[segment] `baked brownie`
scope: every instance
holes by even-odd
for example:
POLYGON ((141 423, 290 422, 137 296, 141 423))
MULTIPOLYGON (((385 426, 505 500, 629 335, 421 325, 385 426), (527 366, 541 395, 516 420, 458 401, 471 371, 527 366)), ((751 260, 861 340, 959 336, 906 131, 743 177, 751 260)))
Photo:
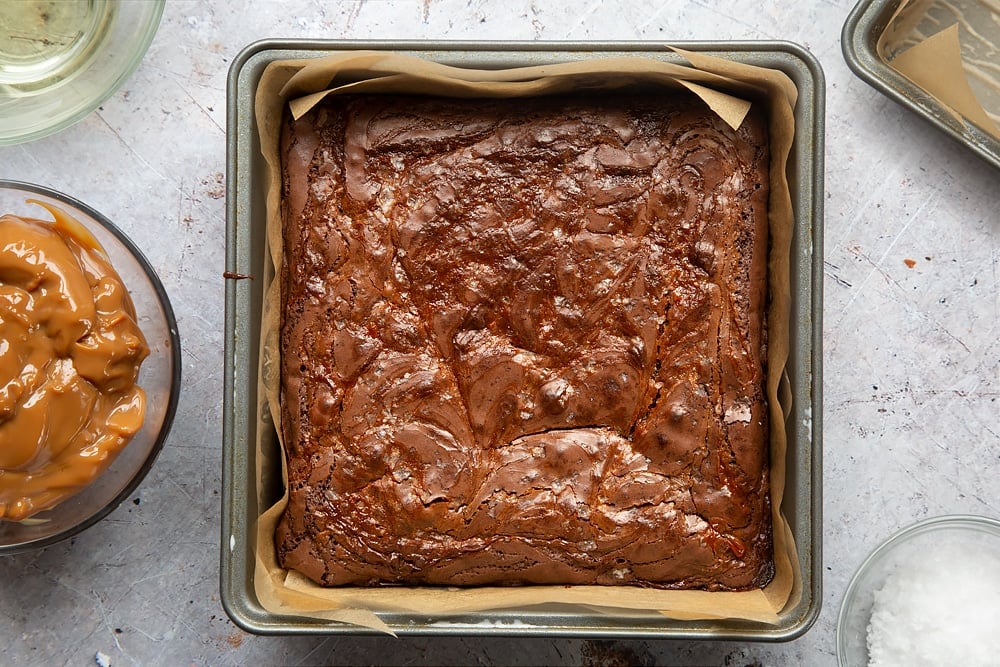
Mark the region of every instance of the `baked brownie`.
POLYGON ((736 591, 766 585, 773 573, 765 386, 769 158, 766 115, 755 108, 735 132, 694 96, 680 90, 666 95, 559 97, 486 101, 374 95, 334 97, 283 128, 282 417, 290 500, 276 533, 279 562, 324 585, 396 583, 459 585, 546 584, 623 584, 736 591))

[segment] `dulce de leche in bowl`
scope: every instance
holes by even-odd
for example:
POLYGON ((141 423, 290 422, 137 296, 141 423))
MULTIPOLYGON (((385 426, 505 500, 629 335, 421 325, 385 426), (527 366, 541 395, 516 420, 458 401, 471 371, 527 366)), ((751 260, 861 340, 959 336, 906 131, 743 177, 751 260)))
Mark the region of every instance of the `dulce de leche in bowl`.
POLYGON ((10 214, 0 215, 0 521, 22 521, 59 504, 97 479, 142 427, 146 411, 146 394, 137 382, 141 365, 150 350, 138 323, 132 298, 100 243, 88 229, 59 207, 45 201, 27 200, 48 210, 53 222, 10 214))

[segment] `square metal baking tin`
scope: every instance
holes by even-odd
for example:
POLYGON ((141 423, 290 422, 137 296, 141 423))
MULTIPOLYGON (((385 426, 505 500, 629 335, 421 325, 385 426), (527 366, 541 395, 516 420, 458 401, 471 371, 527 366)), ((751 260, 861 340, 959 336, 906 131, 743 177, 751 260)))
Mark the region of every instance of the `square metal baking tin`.
MULTIPOLYGON (((610 617, 568 608, 510 610, 439 618, 405 613, 380 614, 380 618, 398 635, 572 636, 598 638, 662 638, 785 641, 803 634, 818 616, 821 602, 821 448, 822 422, 821 367, 824 76, 818 63, 804 48, 785 42, 677 43, 678 47, 785 72, 797 85, 796 134, 789 165, 789 177, 796 220, 792 251, 791 355, 787 369, 794 398, 788 422, 787 486, 782 508, 794 533, 802 575, 801 599, 781 612, 777 625, 731 620, 679 621, 656 615, 610 617)), ((458 66, 494 69, 628 55, 682 62, 661 43, 597 43, 351 42, 262 41, 247 47, 232 64, 228 82, 227 272, 225 330, 221 595, 226 612, 242 629, 259 634, 369 634, 375 632, 348 625, 272 614, 259 605, 253 587, 255 521, 260 511, 280 496, 280 488, 271 489, 272 496, 258 499, 255 482, 257 374, 263 284, 233 275, 262 276, 265 256, 265 186, 254 116, 254 95, 262 70, 273 61, 364 49, 403 53, 458 66)), ((275 434, 263 434, 276 443, 275 434)))
MULTIPOLYGON (((933 125, 996 167, 1000 167, 1000 141, 972 125, 960 122, 932 96, 890 66, 877 52, 876 44, 902 0, 861 0, 848 16, 842 31, 842 50, 848 65, 856 75, 877 90, 926 119, 933 125)), ((977 30, 990 37, 994 43, 1000 44, 1000 24, 975 26, 977 30)), ((954 0, 953 5, 957 11, 970 4, 970 0, 954 0)))

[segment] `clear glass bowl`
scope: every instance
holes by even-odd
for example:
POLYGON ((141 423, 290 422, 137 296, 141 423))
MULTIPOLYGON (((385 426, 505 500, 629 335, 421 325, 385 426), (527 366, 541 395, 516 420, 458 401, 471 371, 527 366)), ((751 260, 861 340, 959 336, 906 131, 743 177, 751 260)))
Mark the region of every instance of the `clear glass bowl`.
POLYGON ((4 0, 0 5, 0 145, 19 143, 48 135, 72 125, 94 110, 116 91, 138 66, 156 33, 166 0, 4 0))
MULTIPOLYGON (((846 590, 839 614, 837 629, 837 652, 839 664, 843 667, 861 667, 869 664, 868 627, 875 601, 876 592, 883 588, 890 577, 917 560, 933 557, 936 550, 939 555, 943 547, 961 547, 964 553, 985 553, 1000 556, 1000 521, 985 517, 965 515, 948 515, 924 520, 899 531, 872 552, 859 567, 846 590)), ((963 565, 953 560, 955 568, 963 565)))
POLYGON ((0 555, 7 555, 49 545, 73 535, 96 523, 113 510, 134 491, 152 466, 169 432, 178 402, 181 374, 181 350, 176 320, 164 287, 150 264, 127 236, 105 217, 85 204, 65 195, 37 185, 0 180, 0 215, 8 213, 45 220, 52 218, 41 206, 25 203, 29 198, 51 203, 75 218, 92 233, 103 247, 131 295, 136 311, 137 321, 146 338, 151 352, 141 366, 139 381, 147 396, 146 416, 142 428, 102 474, 84 489, 53 508, 39 513, 24 522, 0 521, 0 555))

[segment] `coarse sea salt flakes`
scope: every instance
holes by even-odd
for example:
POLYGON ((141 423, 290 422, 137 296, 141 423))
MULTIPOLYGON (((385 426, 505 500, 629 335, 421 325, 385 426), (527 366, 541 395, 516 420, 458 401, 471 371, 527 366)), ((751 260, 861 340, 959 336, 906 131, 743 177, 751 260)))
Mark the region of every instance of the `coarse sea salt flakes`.
POLYGON ((997 665, 1000 657, 1000 556, 979 550, 977 546, 945 543, 916 553, 888 577, 883 587, 876 591, 867 633, 869 663, 872 667, 939 665, 962 665, 966 667, 997 665))

